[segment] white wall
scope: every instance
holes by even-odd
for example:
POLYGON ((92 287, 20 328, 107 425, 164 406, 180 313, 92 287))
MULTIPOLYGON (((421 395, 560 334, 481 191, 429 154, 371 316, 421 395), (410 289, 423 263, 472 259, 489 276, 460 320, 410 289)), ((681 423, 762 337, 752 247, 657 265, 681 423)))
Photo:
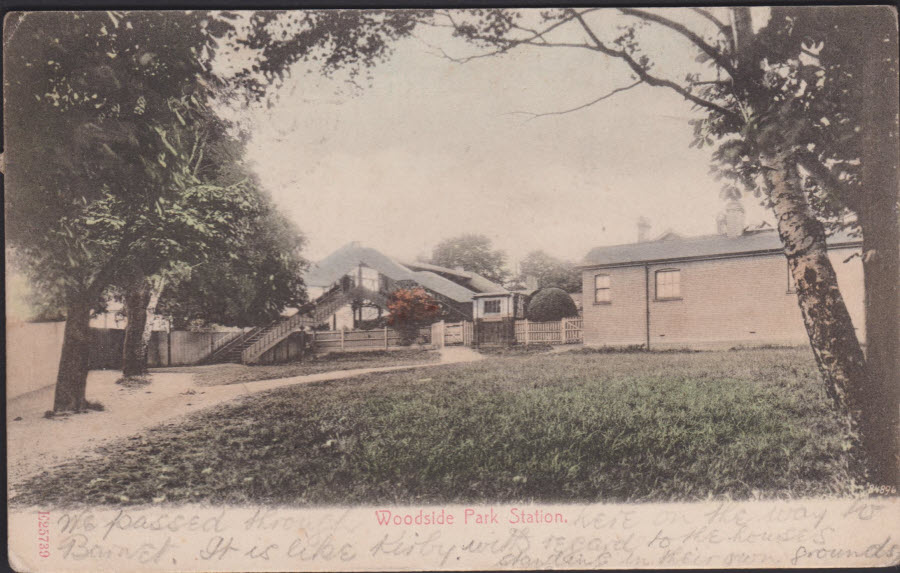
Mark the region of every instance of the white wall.
POLYGON ((6 347, 7 358, 6 371, 7 376, 6 389, 8 399, 55 384, 62 347, 65 322, 34 323, 8 322, 6 333, 7 340, 6 347))

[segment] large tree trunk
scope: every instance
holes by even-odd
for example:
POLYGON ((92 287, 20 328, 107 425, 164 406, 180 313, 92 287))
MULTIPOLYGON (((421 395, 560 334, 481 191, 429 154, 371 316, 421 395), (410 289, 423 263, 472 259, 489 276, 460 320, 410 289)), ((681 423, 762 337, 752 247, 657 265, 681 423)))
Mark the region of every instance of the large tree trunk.
POLYGON ((867 27, 871 32, 871 39, 864 43, 866 49, 862 73, 863 86, 868 96, 862 111, 863 129, 862 196, 857 213, 863 236, 863 264, 865 279, 866 334, 866 354, 870 388, 863 397, 867 414, 865 433, 873 482, 886 485, 900 485, 900 439, 900 293, 900 222, 898 218, 898 158, 900 154, 896 116, 900 102, 897 77, 897 41, 896 18, 888 7, 860 11, 867 19, 867 27))
POLYGON ((151 295, 151 285, 144 275, 136 276, 126 287, 124 296, 125 302, 126 324, 123 348, 123 355, 122 372, 124 377, 141 376, 147 373, 147 346, 144 342, 144 333, 147 326, 147 309, 151 295))
POLYGON ((89 368, 89 356, 91 343, 90 328, 91 305, 82 301, 74 301, 67 304, 67 310, 62 352, 59 365, 55 391, 53 412, 73 411, 77 412, 86 409, 86 384, 89 368))
POLYGON ((900 314, 900 233, 897 219, 896 200, 893 207, 889 205, 880 210, 874 209, 859 219, 867 221, 863 225, 863 262, 865 287, 866 341, 866 360, 870 385, 860 395, 864 410, 863 435, 869 456, 870 478, 875 483, 885 485, 900 485, 900 438, 900 329, 898 325, 900 314))
POLYGON ((838 288, 835 272, 828 257, 824 227, 812 211, 802 186, 793 152, 790 148, 762 158, 769 195, 777 220, 777 226, 797 292, 799 306, 818 368, 825 383, 827 394, 831 399, 842 423, 844 435, 849 445, 850 474, 862 481, 866 480, 867 453, 863 436, 872 412, 865 410, 871 404, 864 398, 869 390, 864 356, 845 304, 838 288))

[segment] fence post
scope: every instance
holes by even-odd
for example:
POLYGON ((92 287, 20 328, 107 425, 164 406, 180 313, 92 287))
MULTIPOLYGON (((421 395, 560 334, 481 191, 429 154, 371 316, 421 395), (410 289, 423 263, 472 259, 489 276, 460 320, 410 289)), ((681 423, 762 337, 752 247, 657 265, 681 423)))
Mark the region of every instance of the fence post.
POLYGON ((384 328, 384 346, 385 350, 388 350, 389 343, 388 334, 388 328, 386 325, 384 328))
POLYGON ((312 333, 312 339, 310 349, 311 352, 315 352, 316 340, 317 335, 315 330, 313 330, 312 333))
POLYGON ((524 320, 524 343, 527 347, 528 346, 530 342, 529 322, 527 318, 525 319, 524 320))
POLYGON ((567 324, 567 318, 563 317, 560 322, 561 343, 565 344, 567 340, 567 330, 566 332, 567 324))
POLYGON ((446 345, 446 325, 444 320, 440 321, 441 327, 441 347, 445 347, 446 345))
POLYGON ((345 348, 345 330, 342 328, 340 331, 341 336, 340 337, 341 346, 340 347, 342 352, 345 348))

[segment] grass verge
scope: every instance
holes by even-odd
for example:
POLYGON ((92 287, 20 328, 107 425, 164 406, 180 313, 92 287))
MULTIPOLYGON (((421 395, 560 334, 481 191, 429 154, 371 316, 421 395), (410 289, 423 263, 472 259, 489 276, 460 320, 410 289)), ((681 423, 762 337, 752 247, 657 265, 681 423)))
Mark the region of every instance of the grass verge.
POLYGON ((159 369, 160 372, 191 372, 198 384, 210 386, 217 385, 224 385, 315 374, 333 371, 394 366, 401 366, 437 362, 440 358, 440 352, 411 349, 405 350, 334 353, 307 357, 301 362, 294 362, 282 364, 248 366, 237 364, 220 364, 196 367, 159 369))
POLYGON ((182 424, 166 426, 112 446, 104 460, 74 463, 28 481, 13 502, 52 505, 207 501, 227 503, 324 504, 555 501, 671 501, 729 497, 733 499, 841 494, 850 488, 837 425, 807 349, 686 353, 538 354, 435 367, 430 370, 382 373, 345 381, 281 388, 198 414, 182 424))

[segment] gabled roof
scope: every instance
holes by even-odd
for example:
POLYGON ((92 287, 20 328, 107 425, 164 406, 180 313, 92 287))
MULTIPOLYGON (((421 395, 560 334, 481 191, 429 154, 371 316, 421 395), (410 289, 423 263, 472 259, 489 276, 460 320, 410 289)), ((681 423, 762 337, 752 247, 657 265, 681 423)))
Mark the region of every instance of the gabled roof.
MULTIPOLYGON (((668 236, 658 240, 621 245, 594 248, 586 256, 580 267, 594 267, 677 260, 712 258, 724 256, 745 255, 783 252, 783 246, 777 233, 773 229, 746 230, 741 236, 733 237, 719 234, 684 238, 668 236)), ((827 239, 830 247, 859 244, 861 240, 850 236, 845 232, 839 232, 827 239)))
POLYGON ((312 264, 304 277, 304 281, 309 286, 326 287, 330 286, 361 263, 378 271, 382 274, 394 280, 416 280, 413 272, 374 249, 361 246, 357 243, 348 243, 317 263, 312 264))
MULTIPOLYGON (((305 283, 309 286, 328 288, 362 263, 395 281, 407 280, 416 283, 435 293, 439 294, 457 302, 469 302, 479 289, 475 288, 468 288, 429 270, 415 271, 374 249, 362 246, 354 242, 343 246, 317 263, 311 265, 304 277, 305 283)), ((462 277, 466 283, 485 282, 492 290, 503 289, 477 274, 417 263, 414 268, 430 268, 462 277)))

